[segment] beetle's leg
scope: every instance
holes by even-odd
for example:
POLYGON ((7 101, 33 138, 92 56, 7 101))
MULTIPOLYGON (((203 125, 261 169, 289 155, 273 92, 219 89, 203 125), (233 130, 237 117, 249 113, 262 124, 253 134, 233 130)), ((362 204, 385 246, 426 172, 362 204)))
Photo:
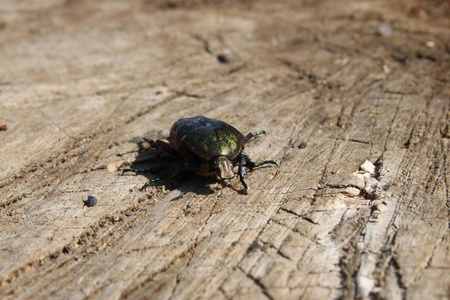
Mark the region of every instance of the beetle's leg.
POLYGON ((157 173, 161 171, 166 170, 169 168, 169 165, 165 164, 167 165, 161 165, 157 167, 153 167, 149 169, 125 169, 122 171, 122 175, 126 172, 131 172, 142 173, 146 172, 153 173, 157 173))
POLYGON ((245 143, 249 141, 251 139, 257 136, 262 134, 266 134, 267 133, 263 130, 262 130, 260 131, 259 131, 255 133, 250 133, 245 136, 245 141, 244 141, 245 143))
POLYGON ((152 170, 148 169, 125 169, 122 171, 122 175, 126 172, 135 172, 137 173, 148 172, 152 173, 152 170))
POLYGON ((239 171, 238 169, 240 180, 241 182, 244 187, 245 188, 241 191, 246 194, 248 193, 248 186, 245 181, 244 178, 244 177, 246 174, 246 167, 249 167, 251 171, 253 168, 255 164, 250 160, 249 156, 245 153, 241 153, 239 159, 239 171))
POLYGON ((254 167, 256 167, 266 164, 274 164, 278 166, 278 163, 274 160, 267 160, 265 161, 264 161, 257 163, 254 164, 254 167))
POLYGON ((191 164, 184 162, 180 167, 178 164, 178 166, 168 169, 164 172, 158 177, 150 180, 144 184, 144 186, 140 190, 145 191, 148 186, 155 182, 163 180, 167 180, 173 177, 183 170, 187 170, 191 168, 191 164))
POLYGON ((174 176, 179 172, 179 168, 174 168, 176 169, 167 170, 169 171, 165 172, 160 176, 151 180, 147 181, 141 189, 141 191, 145 191, 148 186, 158 181, 165 180, 166 180, 174 176))
POLYGON ((243 193, 248 193, 248 186, 245 182, 244 179, 245 174, 246 176, 246 167, 248 167, 251 171, 256 167, 266 164, 274 164, 278 166, 278 165, 275 160, 268 160, 257 163, 252 162, 248 154, 242 152, 240 155, 239 160, 239 174, 240 180, 243 186, 244 186, 243 193))
POLYGON ((145 141, 149 143, 149 145, 153 148, 161 148, 168 153, 178 158, 182 158, 181 157, 177 151, 168 143, 161 140, 151 140, 144 138, 145 141))

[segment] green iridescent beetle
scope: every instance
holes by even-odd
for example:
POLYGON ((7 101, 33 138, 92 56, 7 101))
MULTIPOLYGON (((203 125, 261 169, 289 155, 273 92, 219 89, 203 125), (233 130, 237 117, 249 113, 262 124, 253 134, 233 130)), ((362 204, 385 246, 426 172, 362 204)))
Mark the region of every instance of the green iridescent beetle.
MULTIPOLYGON (((196 116, 196 117, 180 119, 173 124, 168 139, 168 143, 161 140, 145 140, 154 148, 161 148, 173 156, 178 159, 171 166, 167 167, 160 176, 149 181, 143 186, 143 190, 153 183, 160 180, 172 177, 181 171, 192 171, 203 176, 217 176, 223 179, 230 179, 235 177, 234 169, 235 165, 239 167, 238 172, 241 182, 244 187, 243 192, 248 193, 248 186, 244 180, 247 167, 250 171, 254 168, 266 164, 278 164, 273 160, 267 160, 257 163, 252 162, 247 154, 243 152, 245 144, 252 138, 261 134, 265 134, 265 131, 260 131, 256 133, 250 133, 245 136, 232 126, 222 121, 212 119, 202 116, 196 116)), ((122 172, 153 172, 153 170, 143 169, 126 169, 122 172)))

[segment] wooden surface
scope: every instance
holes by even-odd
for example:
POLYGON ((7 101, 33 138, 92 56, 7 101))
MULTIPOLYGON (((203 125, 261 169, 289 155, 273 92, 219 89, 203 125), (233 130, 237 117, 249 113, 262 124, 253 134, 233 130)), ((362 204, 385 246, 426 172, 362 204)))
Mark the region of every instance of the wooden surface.
POLYGON ((450 61, 449 2, 444 0, 422 1, 130 1, 5 1, 0 4, 0 124, 7 124, 7 131, 0 131, 0 298, 5 299, 308 299, 448 299, 450 295, 449 215, 450 61), (139 191, 152 174, 119 176, 123 167, 152 165, 157 159, 142 138, 165 138, 175 119, 202 114, 231 123, 245 134, 263 129, 269 133, 250 142, 245 151, 255 160, 276 159, 280 167, 261 167, 246 176, 251 189, 248 195, 239 194, 240 184, 236 178, 225 182, 192 176, 139 191), (96 196, 98 204, 91 208, 82 206, 88 195, 96 196), (376 168, 372 173, 360 169, 366 159, 376 168), (147 155, 155 160, 142 162, 147 155))

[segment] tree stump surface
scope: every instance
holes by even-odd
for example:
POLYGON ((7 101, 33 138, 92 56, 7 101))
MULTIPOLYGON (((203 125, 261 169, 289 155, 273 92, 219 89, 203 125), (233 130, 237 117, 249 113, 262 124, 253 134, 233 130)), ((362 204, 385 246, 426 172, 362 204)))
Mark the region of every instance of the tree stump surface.
POLYGON ((7 1, 0 4, 0 125, 6 125, 0 133, 0 299, 340 299, 448 299, 450 295, 449 215, 450 61, 449 2, 444 0, 422 1, 287 1, 73 1, 67 0, 7 1), (174 120, 199 114, 229 122, 245 134, 264 129, 268 133, 249 142, 245 150, 254 161, 276 159, 280 167, 262 166, 245 177, 251 189, 247 196, 238 192, 242 187, 238 179, 223 181, 191 175, 149 187, 144 193, 138 189, 155 175, 126 173, 122 177, 120 171, 131 166, 148 167, 167 157, 150 148, 144 139, 166 138, 174 120), (90 195, 99 199, 95 207, 86 207, 83 203, 90 195))

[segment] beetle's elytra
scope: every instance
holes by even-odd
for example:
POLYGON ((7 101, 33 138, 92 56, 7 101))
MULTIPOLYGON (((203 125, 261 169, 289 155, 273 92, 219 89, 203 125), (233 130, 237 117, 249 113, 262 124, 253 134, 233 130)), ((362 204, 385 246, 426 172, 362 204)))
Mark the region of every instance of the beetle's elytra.
MULTIPOLYGON (((161 148, 172 155, 177 159, 172 165, 164 170, 162 175, 147 182, 143 187, 144 189, 154 182, 171 177, 182 171, 193 171, 198 174, 204 176, 217 176, 223 179, 230 179, 235 177, 234 167, 238 165, 238 172, 241 182, 244 187, 243 192, 248 193, 248 186, 244 180, 247 167, 250 171, 254 168, 266 164, 278 164, 273 160, 268 160, 257 163, 252 162, 247 154, 243 152, 245 144, 252 138, 265 132, 250 133, 245 136, 232 126, 222 121, 212 119, 202 116, 196 116, 196 117, 180 119, 173 124, 170 131, 170 135, 167 139, 168 143, 161 140, 147 140, 152 148, 161 148)), ((122 172, 151 172, 151 170, 141 169, 126 169, 122 172)))

